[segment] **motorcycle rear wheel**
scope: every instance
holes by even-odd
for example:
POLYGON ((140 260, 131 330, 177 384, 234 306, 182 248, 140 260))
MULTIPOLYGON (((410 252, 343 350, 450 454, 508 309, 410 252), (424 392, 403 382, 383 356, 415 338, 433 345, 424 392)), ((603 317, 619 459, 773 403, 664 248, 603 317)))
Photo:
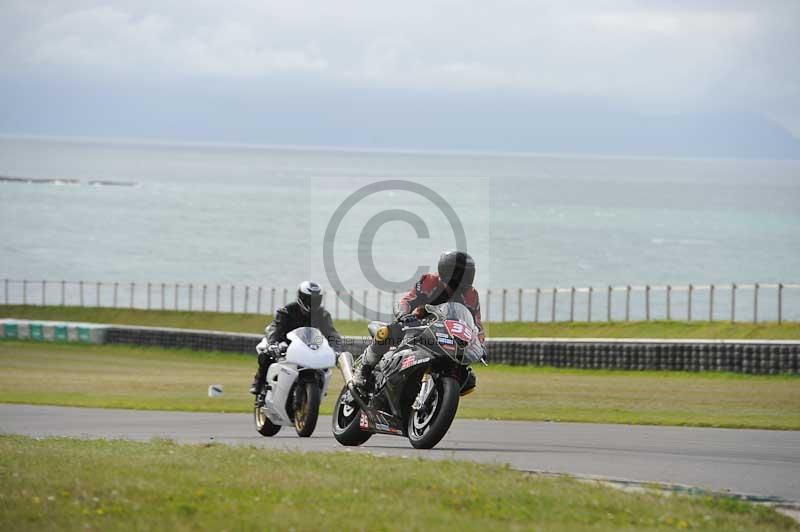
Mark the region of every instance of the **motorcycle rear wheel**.
POLYGON ((413 447, 419 449, 431 449, 442 439, 449 429, 458 409, 460 384, 453 378, 448 376, 441 376, 436 379, 434 391, 428 401, 432 412, 421 412, 412 410, 408 418, 407 432, 409 440, 413 447))
POLYGON ((273 436, 279 432, 282 426, 273 424, 262 410, 262 406, 256 405, 254 408, 254 423, 258 433, 265 437, 269 437, 273 436))
POLYGON ((346 385, 340 393, 334 406, 332 420, 332 428, 335 439, 341 444, 347 446, 358 446, 364 443, 372 436, 371 432, 363 431, 360 426, 361 409, 356 406, 344 403, 342 399, 349 390, 346 385))

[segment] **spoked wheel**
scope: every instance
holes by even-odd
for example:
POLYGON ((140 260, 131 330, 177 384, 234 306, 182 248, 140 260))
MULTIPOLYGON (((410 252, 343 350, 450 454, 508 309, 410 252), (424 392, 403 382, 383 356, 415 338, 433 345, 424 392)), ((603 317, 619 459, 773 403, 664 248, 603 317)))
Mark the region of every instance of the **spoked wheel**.
POLYGON ((357 446, 362 444, 368 440, 372 435, 372 433, 361 430, 360 425, 361 409, 353 403, 349 395, 351 392, 346 385, 339 395, 335 404, 332 419, 332 427, 334 436, 339 443, 346 446, 357 446))
POLYGON ((434 387, 424 405, 418 410, 412 410, 409 416, 407 428, 408 438, 414 448, 429 449, 433 447, 442 439, 449 429, 455 416, 459 402, 459 383, 451 377, 441 376, 436 378, 434 387))
POLYGON ((263 436, 268 437, 273 436, 279 432, 281 428, 281 426, 272 423, 267 416, 263 409, 263 402, 258 401, 254 407, 254 421, 257 432, 263 436))
POLYGON ((310 382, 305 383, 298 383, 294 390, 294 421, 297 434, 301 437, 309 437, 314 432, 317 422, 320 403, 320 388, 316 383, 310 382))

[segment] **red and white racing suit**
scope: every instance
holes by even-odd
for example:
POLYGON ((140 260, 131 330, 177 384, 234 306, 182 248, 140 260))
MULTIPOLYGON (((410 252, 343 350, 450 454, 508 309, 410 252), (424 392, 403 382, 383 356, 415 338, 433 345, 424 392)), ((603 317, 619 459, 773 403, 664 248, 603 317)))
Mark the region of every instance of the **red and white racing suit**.
MULTIPOLYGON (((478 333, 481 344, 485 343, 485 336, 481 319, 479 297, 478 292, 471 286, 464 290, 456 293, 434 273, 423 275, 410 291, 403 296, 395 305, 394 312, 397 321, 411 313, 421 318, 425 313, 424 308, 425 304, 436 305, 448 302, 457 302, 466 306, 471 312, 478 328, 478 333)), ((374 367, 391 347, 397 345, 402 339, 403 334, 399 326, 390 326, 390 337, 383 341, 373 340, 365 352, 364 363, 370 367, 374 367)))

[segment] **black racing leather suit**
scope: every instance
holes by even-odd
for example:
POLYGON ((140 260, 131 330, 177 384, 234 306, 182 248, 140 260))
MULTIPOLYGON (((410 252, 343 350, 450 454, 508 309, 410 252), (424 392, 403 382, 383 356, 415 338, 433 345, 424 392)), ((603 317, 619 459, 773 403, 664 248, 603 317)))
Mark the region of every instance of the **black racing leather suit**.
MULTIPOLYGON (((313 327, 319 329, 333 349, 338 353, 342 344, 342 338, 333 323, 330 313, 322 307, 307 313, 294 301, 276 310, 274 319, 265 329, 266 342, 271 346, 287 341, 287 334, 298 327, 313 327)), ((268 368, 274 360, 272 354, 268 350, 258 354, 258 371, 255 377, 256 382, 263 384, 266 378, 266 373, 268 368)))

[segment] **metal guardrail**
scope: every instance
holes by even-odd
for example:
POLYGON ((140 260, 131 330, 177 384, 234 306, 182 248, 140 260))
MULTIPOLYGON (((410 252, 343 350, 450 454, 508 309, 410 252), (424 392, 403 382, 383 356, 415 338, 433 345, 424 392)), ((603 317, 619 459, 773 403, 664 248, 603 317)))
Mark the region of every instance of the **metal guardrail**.
MULTIPOLYGON (((723 284, 655 285, 636 285, 595 287, 491 289, 481 291, 483 321, 504 322, 635 321, 665 320, 706 321, 771 321, 800 320, 800 283, 764 283, 742 284, 723 284)), ((2 304, 42 305, 252 313, 267 314, 292 299, 294 290, 225 284, 26 280, 2 279, 2 304)), ((325 294, 325 304, 335 319, 373 319, 377 316, 362 316, 355 312, 353 302, 360 299, 379 312, 389 313, 399 294, 372 290, 344 293, 334 292, 325 294)))

